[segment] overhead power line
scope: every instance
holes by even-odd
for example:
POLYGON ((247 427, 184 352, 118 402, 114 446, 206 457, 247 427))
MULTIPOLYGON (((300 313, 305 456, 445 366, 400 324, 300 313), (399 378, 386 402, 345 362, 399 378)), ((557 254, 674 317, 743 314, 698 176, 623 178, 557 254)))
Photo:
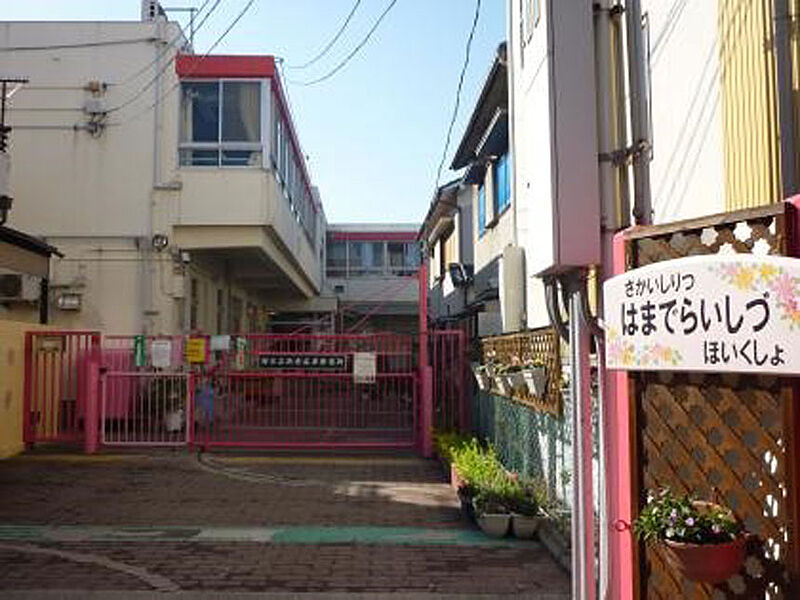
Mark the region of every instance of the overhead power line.
POLYGON ((467 41, 465 52, 465 56, 459 78, 456 94, 455 104, 447 132, 445 144, 437 171, 434 193, 438 190, 442 170, 445 162, 451 139, 452 131, 459 111, 461 94, 466 71, 468 67, 470 58, 471 47, 479 18, 481 5, 481 0, 476 0, 475 10, 471 28, 467 41))
MULTIPOLYGON (((148 82, 133 95, 119 105, 109 108, 107 112, 110 114, 123 109, 134 102, 150 89, 166 70, 175 61, 177 54, 173 54, 169 61, 164 64, 148 82)), ((220 4, 222 0, 217 0, 195 29, 195 32, 199 31, 208 19, 214 12, 220 4)), ((146 68, 156 64, 164 56, 162 54, 152 61, 146 68)), ((230 28, 223 33, 223 34, 215 43, 210 52, 230 30, 230 28)), ((252 2, 249 3, 243 12, 245 12, 252 2)), ((239 16, 233 24, 237 23, 239 16)))
POLYGON ((288 81, 296 85, 307 86, 314 85, 322 82, 332 77, 346 65, 366 44, 377 29, 382 21, 395 5, 398 0, 392 0, 386 8, 381 14, 366 35, 361 41, 339 64, 326 74, 318 78, 308 81, 303 82, 295 81, 288 81))
MULTIPOLYGON (((200 59, 186 75, 191 75, 226 37, 246 14, 255 2, 255 0, 249 0, 242 10, 238 14, 234 19, 200 59)), ((132 121, 136 120, 155 108, 156 105, 162 101, 180 86, 180 81, 177 81, 158 98, 144 109, 129 118, 114 124, 116 126, 120 126, 132 121)))
POLYGON ((322 50, 314 57, 302 65, 286 65, 286 68, 300 70, 308 67, 315 63, 327 53, 339 39, 347 27, 360 4, 362 0, 356 0, 351 10, 347 16, 344 22, 334 36, 322 50))

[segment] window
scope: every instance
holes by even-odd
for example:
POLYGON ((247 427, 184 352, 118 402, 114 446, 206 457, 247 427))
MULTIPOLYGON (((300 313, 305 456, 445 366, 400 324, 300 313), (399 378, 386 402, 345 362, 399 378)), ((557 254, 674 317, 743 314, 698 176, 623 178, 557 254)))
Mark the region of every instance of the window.
POLYGON ((327 274, 331 277, 345 277, 347 273, 347 257, 346 253, 347 249, 346 242, 338 241, 328 241, 327 246, 327 274))
POLYGON ((506 153, 497 159, 493 165, 493 210, 495 218, 499 216, 509 205, 511 200, 510 187, 509 153, 506 153))
POLYGON ((413 275, 417 271, 419 264, 419 250, 416 243, 388 242, 387 246, 390 272, 396 275, 413 275))
POLYGON ((185 166, 260 166, 262 154, 261 133, 261 82, 217 81, 213 82, 186 82, 181 85, 181 126, 179 151, 180 165, 185 166))
POLYGON ((478 191, 478 229, 479 237, 483 236, 486 230, 486 201, 485 184, 480 184, 478 191))
POLYGON ((383 274, 384 270, 384 242, 350 242, 349 247, 349 275, 383 274))

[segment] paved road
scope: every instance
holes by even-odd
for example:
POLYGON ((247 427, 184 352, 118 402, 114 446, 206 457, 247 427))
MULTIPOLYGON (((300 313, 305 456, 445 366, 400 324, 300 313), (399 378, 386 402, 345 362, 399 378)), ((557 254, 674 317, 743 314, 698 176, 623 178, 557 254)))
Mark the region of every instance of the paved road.
POLYGON ((552 600, 569 598, 569 579, 537 542, 491 541, 462 519, 454 495, 444 481, 437 463, 409 457, 305 457, 206 455, 156 453, 148 455, 103 455, 92 457, 38 453, 0 462, 0 597, 19 598, 87 597, 138 598, 154 591, 183 598, 247 597, 252 593, 268 593, 270 597, 420 597, 522 597, 552 600))

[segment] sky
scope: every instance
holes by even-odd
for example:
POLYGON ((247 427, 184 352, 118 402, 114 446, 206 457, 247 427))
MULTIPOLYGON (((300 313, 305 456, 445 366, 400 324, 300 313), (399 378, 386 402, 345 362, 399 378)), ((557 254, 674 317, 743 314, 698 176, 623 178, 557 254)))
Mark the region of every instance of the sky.
MULTIPOLYGON (((329 222, 364 222, 419 223, 424 217, 434 191, 437 171, 455 101, 457 86, 475 8, 475 0, 397 0, 369 41, 346 66, 325 82, 309 86, 287 84, 294 120, 314 185, 318 185, 329 222)), ((333 37, 353 7, 355 0, 256 0, 249 12, 213 51, 220 54, 272 54, 284 58, 286 78, 298 82, 309 81, 329 73, 361 41, 391 0, 362 0, 344 34, 324 57, 306 69, 289 68, 310 61, 333 37)), ((506 37, 506 0, 483 0, 462 91, 461 103, 440 184, 455 177, 448 167, 499 45, 506 37)), ((140 0, 26 0, 22 2, 3 1, 2 20, 139 20, 140 0)), ((248 0, 224 0, 195 37, 195 52, 204 54, 245 6, 248 0)), ((164 7, 200 7, 204 0, 161 0, 164 7)), ((175 13, 173 18, 185 23, 186 15, 175 13)))

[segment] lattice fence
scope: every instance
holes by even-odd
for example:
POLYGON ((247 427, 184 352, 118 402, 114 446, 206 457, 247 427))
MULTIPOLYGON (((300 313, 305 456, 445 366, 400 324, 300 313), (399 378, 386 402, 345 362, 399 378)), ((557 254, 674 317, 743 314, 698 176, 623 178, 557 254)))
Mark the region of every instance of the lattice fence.
MULTIPOLYGON (((795 443, 793 428, 796 401, 790 381, 774 378, 731 375, 635 374, 631 377, 636 405, 637 460, 634 475, 641 507, 647 489, 668 486, 677 491, 695 493, 698 497, 715 499, 730 506, 754 536, 749 545, 744 571, 715 587, 686 582, 669 567, 660 549, 640 545, 641 566, 640 597, 669 599, 790 598, 788 588, 789 574, 798 567, 794 562, 797 540, 792 539, 795 486, 791 457, 795 443)), ((688 255, 722 253, 788 254, 788 209, 780 205, 713 218, 644 229, 630 234, 626 249, 629 269, 688 255)))
POLYGON ((552 327, 545 327, 522 333, 497 336, 482 339, 482 363, 491 360, 500 365, 521 364, 537 361, 544 363, 548 377, 546 394, 542 397, 538 397, 523 389, 518 389, 513 392, 512 399, 525 405, 559 416, 562 410, 560 341, 556 332, 552 327))

